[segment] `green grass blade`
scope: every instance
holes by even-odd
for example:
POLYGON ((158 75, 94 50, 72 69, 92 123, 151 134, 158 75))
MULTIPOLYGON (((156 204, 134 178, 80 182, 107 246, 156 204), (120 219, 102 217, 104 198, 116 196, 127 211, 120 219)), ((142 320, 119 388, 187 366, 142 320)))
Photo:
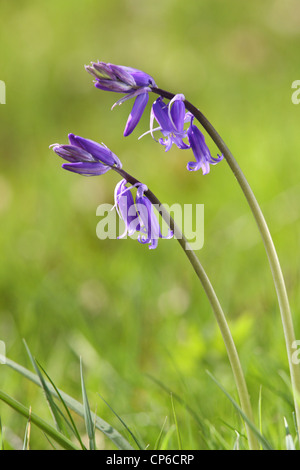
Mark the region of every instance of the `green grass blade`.
POLYGON ((36 372, 39 378, 41 386, 45 394, 46 399, 48 403, 51 413, 55 423, 58 430, 64 434, 67 435, 65 426, 62 418, 61 413, 58 407, 54 401, 51 393, 48 387, 46 382, 43 377, 38 366, 27 345, 25 341, 24 342, 27 353, 36 372))
POLYGON ((173 416, 174 419, 177 436, 178 446, 178 450, 182 450, 182 445, 181 440, 178 423, 177 418, 177 417, 174 404, 172 392, 171 394, 171 400, 173 416))
POLYGON ((0 416, 0 450, 4 450, 4 439, 3 434, 2 421, 0 416))
POLYGON ((262 435, 262 386, 260 386, 259 396, 258 405, 258 412, 259 426, 259 430, 262 435))
MULTIPOLYGON (((95 427, 106 435, 114 444, 118 449, 123 450, 135 450, 126 439, 116 430, 101 418, 96 415, 92 413, 92 418, 95 424, 95 427)), ((27 379, 39 386, 41 386, 40 381, 38 376, 24 367, 20 365, 6 357, 5 359, 5 363, 2 367, 8 366, 17 372, 22 375, 27 379)), ((76 414, 84 418, 84 412, 83 405, 73 398, 64 392, 59 390, 62 398, 65 402, 69 409, 73 410, 76 414)), ((48 383, 47 385, 50 391, 53 396, 57 397, 57 394, 54 388, 48 383)))
POLYGON ((164 429, 167 421, 167 417, 165 417, 163 424, 158 437, 156 441, 154 446, 154 450, 159 450, 159 448, 161 441, 164 429))
POLYGON ((297 442, 298 446, 299 444, 299 432, 298 432, 296 419, 295 412, 293 412, 293 422, 295 427, 297 442))
POLYGON ((100 397, 108 407, 118 419, 127 431, 131 436, 137 445, 140 450, 143 450, 143 448, 136 437, 125 422, 122 419, 114 410, 106 401, 100 394, 98 394, 100 397))
POLYGON ((31 423, 31 407, 29 410, 29 417, 27 421, 23 443, 23 450, 29 450, 30 448, 30 441, 31 423))
POLYGON ((236 431, 235 430, 236 434, 236 438, 234 444, 233 450, 240 450, 240 434, 236 431))
POLYGON ((286 434, 285 438, 286 444, 286 450, 296 450, 295 447, 295 445, 292 437, 290 433, 288 424, 285 418, 284 419, 284 423, 286 434))
POLYGON ((169 445, 170 441, 171 440, 174 433, 176 431, 175 426, 176 425, 171 425, 167 432, 166 433, 162 441, 161 446, 159 450, 162 451, 168 450, 169 445))
POLYGON ((146 374, 147 377, 157 385, 164 391, 169 394, 172 393, 173 399, 174 399, 183 406, 185 407, 185 408, 198 425, 201 430, 203 435, 207 434, 206 433, 206 430, 204 425, 198 415, 179 395, 172 391, 165 385, 160 381, 154 377, 148 374, 146 374))
POLYGON ((213 376, 208 370, 207 372, 210 377, 223 392, 231 402, 235 408, 245 421, 251 429, 258 439, 262 446, 264 450, 273 450, 273 449, 271 445, 268 441, 259 431, 256 427, 248 418, 244 413, 236 402, 230 395, 223 387, 213 376))
POLYGON ((87 395, 84 381, 83 372, 82 361, 80 358, 80 374, 81 378, 82 394, 83 398, 84 416, 86 428, 89 440, 90 450, 96 450, 95 435, 95 428, 94 424, 92 420, 91 412, 87 395))
POLYGON ((86 448, 82 441, 78 430, 75 424, 71 414, 67 405, 63 399, 58 389, 54 383, 44 369, 42 368, 40 364, 38 364, 49 381, 54 389, 66 412, 69 419, 69 420, 68 424, 73 433, 78 440, 80 445, 83 450, 86 450, 86 448))
POLYGON ((73 444, 68 438, 56 429, 56 428, 45 421, 37 415, 31 412, 32 411, 8 395, 4 392, 0 390, 0 399, 11 407, 20 414, 24 416, 38 427, 45 433, 54 440, 62 447, 66 450, 78 450, 78 447, 73 444))

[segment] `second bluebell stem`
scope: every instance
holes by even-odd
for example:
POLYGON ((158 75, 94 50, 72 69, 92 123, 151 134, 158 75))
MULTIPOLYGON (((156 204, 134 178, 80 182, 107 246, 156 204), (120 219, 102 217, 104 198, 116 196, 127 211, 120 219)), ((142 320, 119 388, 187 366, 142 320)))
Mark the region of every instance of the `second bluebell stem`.
MULTIPOLYGON (((223 338, 234 377, 242 409, 249 421, 253 424, 253 414, 249 395, 238 353, 225 315, 218 298, 211 283, 207 274, 195 253, 190 246, 186 238, 170 215, 155 195, 148 189, 145 193, 148 199, 155 205, 163 219, 168 224, 171 231, 175 234, 177 239, 189 260, 197 276, 200 281, 210 303, 223 338)), ((250 450, 258 450, 258 443, 255 435, 247 423, 245 422, 250 450)), ((132 185, 140 184, 138 180, 120 168, 115 168, 115 171, 118 173, 132 185)))
MULTIPOLYGON (((300 392, 300 366, 293 361, 294 346, 296 341, 292 315, 283 274, 275 246, 269 229, 264 216, 255 196, 245 176, 238 163, 224 141, 210 122, 198 108, 185 99, 186 109, 191 112, 207 132, 215 143, 223 155, 234 175, 249 205, 259 230, 269 262, 278 301, 286 346, 293 393, 298 435, 300 431, 300 406, 299 402, 300 392)), ((168 99, 172 99, 175 95, 167 91, 157 88, 152 88, 153 92, 168 99)))

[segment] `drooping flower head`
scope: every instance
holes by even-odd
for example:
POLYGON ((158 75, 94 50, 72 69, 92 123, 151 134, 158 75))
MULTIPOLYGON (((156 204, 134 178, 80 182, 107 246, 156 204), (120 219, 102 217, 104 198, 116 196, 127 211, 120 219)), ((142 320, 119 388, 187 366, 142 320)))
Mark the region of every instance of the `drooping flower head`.
POLYGON ((154 212, 154 207, 150 200, 144 194, 148 189, 146 185, 141 184, 137 189, 136 202, 137 211, 138 211, 141 224, 140 235, 138 241, 143 244, 149 243, 149 249, 154 249, 157 247, 159 238, 168 238, 168 239, 173 237, 173 233, 170 229, 168 235, 164 237, 161 232, 159 222, 154 212))
POLYGON ((141 136, 142 137, 146 134, 150 133, 155 141, 154 131, 159 131, 163 134, 164 138, 160 138, 158 142, 165 147, 165 151, 169 151, 174 143, 179 149, 187 149, 191 147, 182 140, 187 137, 187 132, 184 128, 184 123, 191 121, 191 114, 185 110, 184 102, 185 98, 183 94, 177 94, 167 105, 161 96, 152 105, 150 121, 150 130, 141 136), (154 120, 156 120, 159 126, 154 128, 154 120))
POLYGON ((146 73, 135 68, 111 64, 112 63, 96 62, 92 62, 91 65, 85 66, 86 70, 94 76, 96 80, 94 85, 101 90, 125 93, 131 93, 138 89, 156 86, 154 79, 146 73))
POLYGON ((223 159, 223 155, 219 156, 219 154, 217 158, 212 157, 209 149, 205 141, 204 136, 199 129, 193 122, 193 117, 191 123, 188 129, 187 133, 188 139, 196 161, 192 161, 187 164, 187 169, 190 171, 196 171, 201 168, 204 175, 210 172, 210 164, 215 165, 223 159))
POLYGON ((100 144, 96 142, 70 133, 68 136, 69 140, 69 144, 66 145, 54 144, 50 146, 56 154, 68 162, 63 164, 61 168, 86 176, 102 175, 115 166, 118 168, 122 168, 121 160, 108 148, 104 144, 100 144))
MULTIPOLYGON (((145 193, 148 189, 147 186, 135 180, 134 184, 129 186, 128 180, 124 178, 117 184, 114 192, 115 206, 120 218, 125 222, 125 232, 117 238, 123 238, 127 234, 131 237, 135 232, 139 233, 138 241, 143 244, 148 243, 150 249, 156 248, 158 243, 158 238, 170 238, 174 235, 170 230, 167 237, 162 236, 158 220, 154 213, 154 207, 150 200, 146 197, 145 193), (137 188, 135 201, 132 192, 133 188, 137 188)), ((69 144, 64 145, 54 144, 50 146, 56 154, 68 162, 63 164, 61 168, 86 176, 91 176, 102 175, 111 169, 132 179, 132 177, 122 170, 122 164, 118 157, 107 147, 94 141, 73 134, 69 134, 69 144)))
POLYGON ((148 189, 146 185, 138 183, 133 186, 127 187, 127 182, 125 178, 117 184, 115 191, 115 204, 119 215, 125 224, 125 232, 119 238, 124 237, 127 233, 132 236, 134 232, 139 232, 138 241, 143 244, 149 244, 149 249, 154 249, 157 247, 159 238, 172 238, 174 232, 170 231, 166 237, 164 237, 161 232, 159 222, 154 212, 154 207, 150 200, 144 194, 148 189), (135 203, 131 191, 135 186, 137 189, 135 203))
POLYGON ((115 206, 118 214, 120 218, 124 221, 125 225, 125 229, 124 233, 117 238, 123 238, 128 233, 129 236, 133 235, 135 232, 140 230, 139 218, 136 209, 133 196, 131 192, 131 187, 127 187, 127 179, 123 179, 116 185, 114 194, 115 206))
MULTIPOLYGON (((174 144, 180 149, 192 149, 196 161, 189 161, 186 168, 190 171, 197 171, 201 168, 204 175, 210 172, 210 164, 215 165, 223 159, 223 155, 213 158, 205 141, 204 136, 197 126, 193 123, 194 117, 192 113, 186 111, 185 102, 185 96, 182 94, 176 94, 167 104, 160 95, 154 102, 151 109, 150 126, 150 130, 145 133, 140 137, 150 133, 152 137, 164 147, 165 151, 169 151, 174 144), (160 131, 163 136, 157 140, 154 136, 154 131, 160 131), (183 128, 186 123, 190 123, 188 129, 183 128), (154 127, 155 120, 158 124, 158 127, 154 127)), ((124 136, 130 135, 138 124, 144 111, 149 99, 149 94, 153 89, 157 87, 153 78, 149 75, 139 70, 129 67, 100 62, 92 62, 86 69, 95 79, 95 86, 101 90, 117 92, 126 94, 122 98, 115 103, 112 108, 128 99, 135 97, 135 101, 127 121, 124 132, 124 136)))
POLYGON ((212 157, 209 149, 205 141, 204 135, 194 123, 194 117, 190 112, 186 112, 185 103, 184 105, 185 97, 181 94, 177 94, 166 104, 161 96, 153 103, 151 112, 150 125, 150 130, 140 137, 150 133, 155 140, 165 147, 165 151, 169 151, 174 143, 180 149, 192 149, 196 161, 192 161, 187 164, 188 171, 195 171, 202 169, 204 175, 210 172, 210 164, 214 165, 223 159, 222 155, 216 158, 212 157), (155 131, 159 131, 163 134, 164 138, 155 139, 154 134, 155 131), (154 119, 160 125, 154 129, 154 119), (188 128, 184 129, 184 123, 190 123, 188 128), (187 139, 186 143, 183 139, 187 139))
POLYGON ((127 136, 131 134, 139 122, 148 102, 149 96, 148 94, 152 87, 156 87, 154 79, 145 72, 129 67, 100 62, 92 62, 91 65, 85 66, 86 70, 95 78, 95 87, 101 90, 117 92, 126 94, 125 96, 116 102, 113 106, 114 108, 117 104, 121 104, 128 99, 135 97, 136 98, 131 112, 127 121, 124 132, 124 136, 127 136))

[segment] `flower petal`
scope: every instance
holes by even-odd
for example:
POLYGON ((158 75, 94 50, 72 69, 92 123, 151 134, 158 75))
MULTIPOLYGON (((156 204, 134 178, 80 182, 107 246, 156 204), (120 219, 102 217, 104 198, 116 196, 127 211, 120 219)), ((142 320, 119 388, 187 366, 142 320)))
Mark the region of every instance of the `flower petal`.
POLYGON ((197 126, 196 127, 193 123, 193 118, 187 132, 188 139, 194 155, 196 160, 195 162, 189 162, 186 168, 190 171, 197 171, 202 167, 203 175, 208 174, 210 170, 210 164, 215 164, 223 159, 223 155, 216 157, 218 158, 213 158, 207 145, 204 136, 197 126))
POLYGON ((107 64, 111 70, 119 80, 132 86, 141 87, 156 86, 154 79, 148 74, 140 70, 130 67, 111 64, 107 64))
POLYGON ((52 147, 54 152, 59 156, 64 159, 68 161, 73 163, 81 161, 87 162, 91 162, 95 161, 92 155, 88 152, 81 148, 77 146, 71 145, 56 145, 52 147))
POLYGON ((90 176, 101 175, 105 173, 110 170, 110 167, 99 162, 79 162, 75 163, 64 163, 62 166, 63 169, 80 174, 84 176, 90 176))
POLYGON ((162 131, 168 132, 168 133, 176 131, 176 130, 170 119, 168 112, 168 106, 163 101, 161 97, 160 97, 153 103, 152 108, 153 114, 156 120, 160 126, 162 131))
POLYGON ((154 249, 157 247, 159 238, 163 238, 160 229, 159 222, 154 212, 154 207, 150 200, 143 194, 148 188, 144 185, 140 185, 137 191, 136 204, 137 209, 141 222, 141 234, 138 240, 141 244, 150 243, 149 249, 154 249))
POLYGON ((169 116, 174 126, 178 132, 183 132, 183 128, 185 120, 185 116, 186 114, 184 100, 185 100, 185 96, 181 94, 178 94, 171 100, 168 107, 169 109, 169 116))
POLYGON ((136 98, 131 112, 127 121, 124 132, 124 136, 127 136, 131 134, 137 125, 140 120, 143 113, 148 102, 149 97, 148 92, 140 94, 139 94, 136 98))
POLYGON ((136 83, 132 75, 131 70, 135 70, 134 69, 130 69, 129 67, 112 64, 107 64, 110 69, 116 78, 121 82, 125 83, 130 86, 133 87, 137 84, 136 83))
POLYGON ((118 157, 107 147, 96 142, 95 141, 78 136, 73 136, 72 138, 77 144, 79 146, 91 154, 95 159, 99 160, 103 163, 110 165, 115 165, 121 169, 122 165, 118 157))
POLYGON ((114 80, 115 76, 111 70, 109 66, 110 65, 103 62, 92 62, 90 66, 85 66, 85 69, 96 78, 99 79, 103 79, 114 80))
POLYGON ((130 85, 128 85, 118 81, 114 80, 101 79, 97 79, 94 83, 95 83, 95 87, 103 91, 109 91, 114 92, 125 93, 130 92, 134 88, 130 85))
POLYGON ((92 62, 91 65, 85 66, 86 69, 96 80, 95 86, 105 91, 128 92, 137 88, 156 87, 154 79, 146 73, 140 70, 130 67, 101 62, 92 62))
POLYGON ((115 203, 116 209, 118 213, 120 218, 125 222, 125 229, 124 233, 117 238, 123 238, 127 233, 131 236, 135 231, 139 231, 140 227, 139 220, 137 212, 135 208, 134 201, 130 188, 126 188, 127 181, 123 178, 116 186, 114 194, 115 203))

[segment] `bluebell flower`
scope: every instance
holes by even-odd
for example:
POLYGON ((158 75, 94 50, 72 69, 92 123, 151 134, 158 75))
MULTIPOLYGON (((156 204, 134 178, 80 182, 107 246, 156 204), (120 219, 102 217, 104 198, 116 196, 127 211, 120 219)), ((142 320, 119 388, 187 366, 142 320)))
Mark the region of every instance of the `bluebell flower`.
POLYGON ((136 205, 140 220, 140 235, 138 241, 143 244, 149 243, 149 249, 154 249, 157 247, 159 238, 168 238, 168 239, 173 237, 173 233, 170 229, 167 236, 163 237, 160 228, 159 222, 154 212, 154 207, 150 200, 144 194, 148 189, 146 185, 141 184, 137 189, 136 200, 136 205))
POLYGON ((139 217, 135 207, 134 200, 133 196, 131 192, 132 187, 126 187, 127 181, 126 179, 123 179, 116 185, 114 194, 115 206, 118 214, 120 218, 124 221, 125 225, 125 229, 124 233, 117 238, 123 238, 128 233, 129 236, 133 235, 135 232, 140 230, 139 217))
POLYGON ((196 161, 192 161, 187 164, 187 169, 190 171, 196 171, 201 168, 204 175, 210 172, 210 164, 215 165, 223 159, 223 155, 219 156, 219 154, 217 158, 212 157, 209 149, 205 141, 204 135, 201 132, 196 125, 193 124, 193 119, 192 117, 190 125, 187 131, 187 135, 189 142, 191 148, 195 157, 196 161))
POLYGON ((122 165, 118 157, 109 149, 103 144, 102 145, 94 141, 77 136, 73 134, 69 134, 69 144, 66 145, 54 144, 50 146, 56 154, 68 162, 63 164, 61 168, 86 176, 102 175, 115 166, 122 169, 122 165))
POLYGON ((159 222, 154 212, 154 207, 150 200, 144 194, 148 189, 146 185, 140 183, 127 187, 127 183, 126 179, 122 179, 117 185, 115 189, 115 203, 116 209, 120 217, 125 222, 125 231, 119 238, 124 237, 127 233, 132 236, 135 232, 139 232, 138 241, 143 244, 149 243, 149 249, 154 249, 157 247, 159 238, 170 238, 173 236, 173 232, 169 230, 168 236, 163 237, 160 228, 159 222), (135 203, 131 191, 135 186, 137 189, 135 203))
POLYGON ((183 94, 177 94, 167 105, 160 96, 152 105, 150 123, 150 130, 141 136, 142 137, 146 134, 150 133, 155 141, 154 131, 159 131, 163 134, 164 138, 161 138, 157 141, 164 146, 166 151, 170 150, 170 149, 174 143, 179 149, 187 149, 191 147, 182 140, 187 137, 187 130, 184 129, 184 123, 191 121, 191 114, 185 110, 185 106, 184 102, 185 98, 183 94), (159 126, 154 128, 154 120, 156 120, 159 126))
POLYGON ((138 240, 141 244, 149 243, 149 248, 153 249, 157 247, 159 238, 170 238, 174 235, 170 230, 166 237, 162 236, 158 220, 154 213, 154 207, 150 200, 146 197, 145 192, 149 190, 146 186, 139 182, 122 170, 122 164, 118 157, 105 145, 70 133, 69 136, 69 144, 64 145, 54 144, 50 146, 56 154, 68 162, 61 166, 67 170, 86 176, 102 175, 111 169, 125 176, 116 186, 114 193, 115 205, 118 214, 125 223, 125 232, 117 238, 123 238, 127 234, 131 237, 135 232, 139 233, 138 240), (133 188, 137 188, 135 201, 132 192, 133 188), (131 186, 126 186, 129 184, 126 175, 129 180, 135 181, 131 186))
POLYGON ((139 70, 129 67, 100 62, 92 62, 91 65, 85 67, 88 72, 95 78, 95 87, 102 90, 123 93, 126 95, 123 97, 114 104, 112 108, 135 96, 135 101, 133 107, 126 124, 124 132, 124 136, 127 136, 131 134, 139 122, 147 104, 149 97, 148 93, 150 92, 152 87, 156 87, 154 79, 149 75, 139 70))

